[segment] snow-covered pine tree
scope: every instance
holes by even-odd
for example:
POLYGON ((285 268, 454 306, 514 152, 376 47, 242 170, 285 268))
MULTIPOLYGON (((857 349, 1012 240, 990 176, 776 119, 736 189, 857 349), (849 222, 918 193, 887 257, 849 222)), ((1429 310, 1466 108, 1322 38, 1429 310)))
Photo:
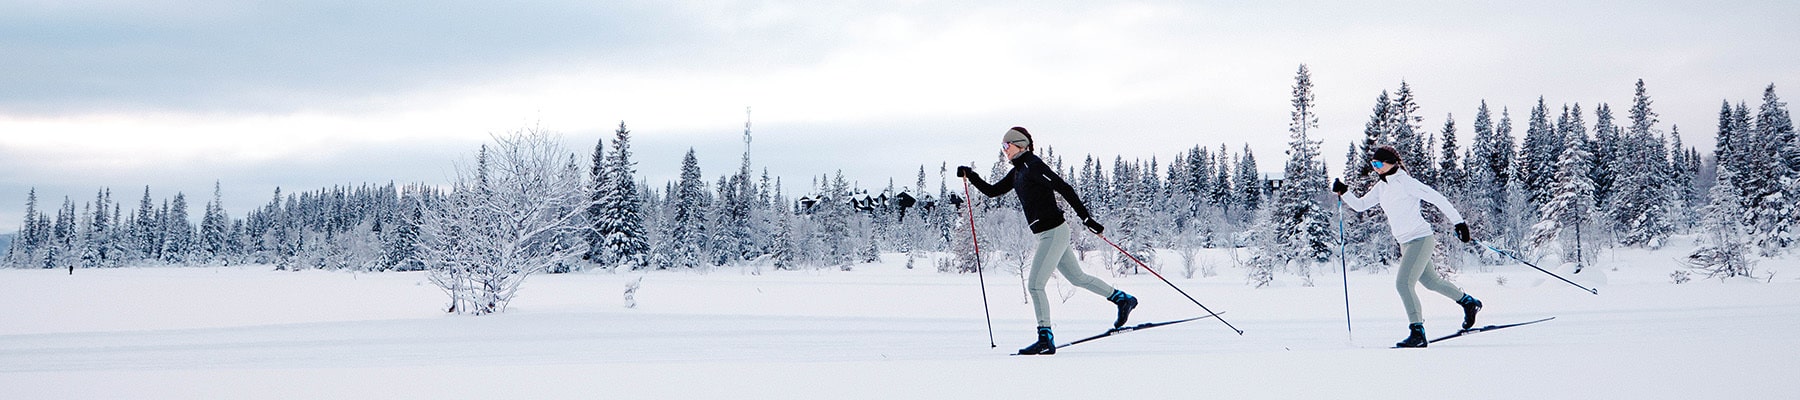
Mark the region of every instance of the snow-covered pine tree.
MULTIPOLYGON (((1465 190, 1466 178, 1459 155, 1457 140, 1457 130, 1453 114, 1447 114, 1444 126, 1439 135, 1434 138, 1442 141, 1438 144, 1440 152, 1433 167, 1437 180, 1437 189, 1451 202, 1461 209, 1467 209, 1469 204, 1465 190)), ((1450 276, 1459 270, 1465 255, 1474 254, 1474 250, 1468 246, 1462 246, 1446 241, 1439 241, 1434 251, 1434 267, 1445 276, 1450 276)), ((1447 224, 1441 211, 1434 205, 1427 203, 1421 207, 1436 211, 1428 214, 1428 221, 1437 225, 1447 224)))
POLYGON ((604 161, 606 177, 601 182, 606 186, 598 205, 600 209, 599 224, 596 228, 602 237, 602 259, 614 265, 623 265, 633 268, 647 267, 650 257, 649 235, 645 226, 645 212, 642 204, 639 186, 636 181, 635 162, 631 160, 630 133, 622 120, 620 126, 616 131, 611 150, 604 161))
POLYGON ((771 242, 771 258, 774 268, 782 270, 796 269, 801 260, 797 237, 793 222, 795 218, 791 213, 778 213, 775 218, 776 232, 771 242))
POLYGON ((1676 232, 1685 233, 1690 232, 1698 221, 1697 214, 1689 211, 1697 209, 1696 201, 1695 176, 1688 168, 1690 162, 1687 157, 1687 150, 1683 145, 1678 125, 1673 125, 1669 136, 1671 141, 1669 177, 1668 186, 1670 191, 1672 211, 1669 215, 1671 224, 1676 228, 1676 232))
POLYGON ((1626 134, 1626 149, 1622 153, 1626 168, 1616 182, 1615 200, 1611 212, 1619 234, 1618 240, 1621 245, 1657 247, 1673 230, 1667 217, 1670 196, 1665 187, 1668 167, 1662 138, 1654 129, 1657 115, 1651 108, 1651 101, 1640 78, 1634 97, 1634 104, 1630 112, 1631 125, 1626 134))
POLYGON ((1751 201, 1758 206, 1748 211, 1754 215, 1753 235, 1763 255, 1774 255, 1793 245, 1800 237, 1800 230, 1793 226, 1800 223, 1800 197, 1800 172, 1800 145, 1785 103, 1776 94, 1774 85, 1770 84, 1764 91, 1761 104, 1756 113, 1750 135, 1759 146, 1753 167, 1762 176, 1759 180, 1764 184, 1755 191, 1762 199, 1751 201))
POLYGON ((129 227, 127 231, 131 241, 126 248, 127 254, 121 254, 125 259, 134 260, 153 260, 159 257, 161 242, 160 234, 163 228, 157 223, 155 206, 151 195, 150 188, 146 185, 144 194, 134 215, 133 219, 124 225, 129 227))
POLYGON ((1250 216, 1260 209, 1266 195, 1265 187, 1254 156, 1247 142, 1238 162, 1234 185, 1237 193, 1235 201, 1239 203, 1245 211, 1245 221, 1251 220, 1250 216))
POLYGON ((37 236, 35 230, 38 226, 37 202, 35 188, 31 188, 28 193, 25 216, 20 229, 15 235, 6 250, 3 264, 8 267, 23 268, 33 266, 37 257, 38 247, 36 240, 37 236))
MULTIPOLYGON (((1744 140, 1738 136, 1740 132, 1735 129, 1732 106, 1728 100, 1722 100, 1721 108, 1718 118, 1717 130, 1715 134, 1715 146, 1712 156, 1715 169, 1715 181, 1720 176, 1723 168, 1730 168, 1736 171, 1741 171, 1739 152, 1734 149, 1743 144, 1739 143, 1744 140)), ((1709 190, 1707 201, 1710 205, 1712 197, 1709 190)), ((1734 185, 1740 182, 1734 180, 1734 185)))
POLYGON ((110 201, 110 189, 104 189, 97 193, 95 201, 83 209, 85 228, 81 233, 82 239, 80 249, 81 268, 89 268, 108 267, 116 265, 114 257, 118 254, 115 249, 119 241, 114 239, 113 223, 116 219, 116 212, 110 201))
POLYGON ((583 231, 583 238, 588 247, 581 258, 588 263, 605 265, 610 261, 606 256, 602 231, 602 200, 606 193, 611 187, 606 183, 609 176, 607 169, 608 165, 605 150, 605 139, 597 139, 591 158, 588 191, 590 200, 595 203, 586 210, 584 222, 590 225, 590 229, 583 231))
POLYGON ((227 241, 230 225, 230 218, 225 211, 222 204, 222 186, 219 181, 215 181, 214 198, 207 203, 200 228, 200 253, 204 263, 221 262, 229 249, 227 241))
POLYGON ((1554 171, 1551 171, 1562 151, 1562 141, 1549 121, 1548 112, 1544 99, 1540 97, 1536 106, 1531 112, 1528 129, 1521 148, 1515 174, 1519 178, 1534 215, 1550 197, 1549 189, 1554 180, 1554 171))
POLYGON ((850 239, 852 234, 851 218, 855 215, 849 201, 852 195, 852 187, 843 175, 842 170, 838 170, 833 178, 827 181, 825 191, 827 197, 821 201, 822 211, 815 214, 819 222, 820 244, 823 253, 821 261, 826 266, 843 268, 849 266, 854 260, 854 256, 858 249, 850 239))
POLYGON ((1769 84, 1763 92, 1763 102, 1759 108, 1755 123, 1759 135, 1764 136, 1775 150, 1776 157, 1786 168, 1789 173, 1800 171, 1800 144, 1800 133, 1796 133, 1790 114, 1785 102, 1781 101, 1775 90, 1775 84, 1769 84))
POLYGON ((1188 154, 1185 171, 1186 183, 1181 186, 1187 193, 1189 218, 1199 218, 1205 208, 1219 206, 1214 201, 1212 194, 1215 190, 1218 164, 1207 147, 1196 145, 1188 154))
POLYGON ((1272 235, 1274 248, 1262 250, 1276 265, 1291 265, 1307 287, 1312 285, 1312 264, 1329 261, 1332 252, 1330 248, 1334 241, 1329 228, 1330 218, 1319 203, 1320 190, 1328 188, 1318 149, 1320 142, 1312 140, 1309 135, 1318 125, 1309 71, 1303 64, 1297 73, 1293 92, 1288 159, 1285 165, 1283 183, 1277 191, 1272 204, 1271 218, 1266 226, 1272 235))
POLYGON ((1462 162, 1459 158, 1455 120, 1453 114, 1447 114, 1444 127, 1441 132, 1441 152, 1438 160, 1438 177, 1439 185, 1446 196, 1458 204, 1464 204, 1465 174, 1462 167, 1462 162))
POLYGON ((80 226, 78 221, 79 217, 72 201, 69 197, 65 196, 63 204, 59 209, 54 222, 51 226, 50 240, 42 260, 42 268, 52 268, 69 267, 71 273, 78 260, 79 252, 76 247, 79 239, 80 226))
POLYGON ((1743 201, 1742 207, 1745 211, 1744 224, 1747 230, 1746 234, 1755 242, 1759 219, 1755 210, 1760 209, 1763 197, 1775 190, 1776 184, 1770 181, 1771 162, 1764 151, 1764 146, 1754 131, 1752 118, 1746 103, 1741 102, 1731 110, 1728 123, 1732 142, 1727 148, 1732 149, 1732 154, 1722 155, 1720 164, 1733 169, 1734 184, 1740 192, 1739 198, 1743 201))
POLYGON ((683 159, 680 179, 673 193, 672 212, 667 239, 665 259, 673 264, 658 268, 674 267, 689 268, 699 267, 705 258, 703 253, 709 240, 706 217, 707 194, 694 149, 690 148, 683 159))
POLYGON ((189 262, 193 252, 194 228, 188 218, 187 205, 184 194, 178 192, 170 205, 169 212, 163 226, 162 261, 169 264, 184 264, 189 262))
POLYGON ((1146 253, 1149 259, 1140 256, 1140 261, 1144 261, 1154 267, 1161 265, 1155 260, 1154 247, 1164 246, 1163 239, 1172 236, 1173 222, 1171 218, 1170 203, 1171 193, 1162 181, 1157 159, 1153 156, 1147 167, 1139 164, 1139 177, 1142 181, 1139 186, 1140 193, 1136 200, 1143 213, 1144 224, 1140 226, 1140 233, 1139 249, 1134 249, 1134 253, 1146 253))
POLYGON ((1581 242, 1578 232, 1591 218, 1593 199, 1593 186, 1590 173, 1591 159, 1584 144, 1588 141, 1583 130, 1571 127, 1579 123, 1578 119, 1562 123, 1562 145, 1566 148, 1558 159, 1549 201, 1541 208, 1541 221, 1534 225, 1528 242, 1531 248, 1543 249, 1554 240, 1560 243, 1562 262, 1580 262, 1581 242))
POLYGON ((1624 165, 1621 155, 1623 140, 1620 127, 1615 124, 1613 115, 1609 105, 1602 102, 1596 109, 1596 124, 1594 128, 1594 139, 1590 148, 1593 159, 1590 176, 1594 184, 1595 196, 1595 207, 1602 210, 1610 208, 1615 179, 1619 174, 1618 170, 1624 165))
POLYGON ((1177 152, 1175 158, 1168 163, 1166 168, 1167 178, 1166 183, 1162 186, 1167 196, 1162 201, 1167 209, 1161 210, 1162 217, 1170 218, 1169 225, 1165 229, 1174 232, 1178 232, 1188 226, 1190 220, 1194 218, 1195 210, 1204 203, 1204 199, 1196 195, 1201 188, 1196 187, 1189 159, 1193 149, 1187 151, 1177 152))
POLYGON ((1232 220, 1229 215, 1234 206, 1232 180, 1231 176, 1233 164, 1226 145, 1221 143, 1218 151, 1215 155, 1217 158, 1215 162, 1215 175, 1211 189, 1210 199, 1209 203, 1219 208, 1220 221, 1229 224, 1232 220))
POLYGON ((1500 137, 1494 128, 1490 110, 1484 99, 1480 105, 1473 125, 1474 135, 1468 156, 1465 160, 1466 181, 1465 186, 1469 200, 1469 209, 1462 212, 1469 221, 1474 235, 1492 240, 1503 238, 1507 235, 1505 209, 1505 189, 1508 185, 1512 146, 1510 139, 1500 137))
POLYGON ((1403 160, 1415 166, 1408 172, 1422 182, 1435 187, 1435 175, 1430 172, 1431 163, 1425 161, 1431 159, 1432 150, 1426 144, 1426 133, 1422 124, 1423 116, 1417 114, 1419 106, 1408 83, 1403 80, 1389 105, 1389 121, 1385 126, 1391 133, 1387 135, 1403 160))
MULTIPOLYGON (((1111 215, 1116 215, 1116 224, 1110 228, 1114 233, 1108 236, 1118 245, 1131 252, 1141 260, 1147 255, 1142 252, 1149 235, 1147 231, 1148 217, 1147 203, 1143 198, 1150 196, 1145 186, 1146 180, 1139 175, 1145 173, 1154 174, 1154 171, 1144 172, 1134 163, 1124 161, 1122 157, 1116 157, 1114 165, 1112 195, 1108 202, 1113 204, 1111 215)), ((1112 262, 1120 273, 1140 273, 1137 264, 1124 254, 1114 254, 1112 262)))
POLYGON ((429 189, 422 186, 408 186, 401 195, 400 206, 389 230, 384 246, 384 253, 381 266, 387 269, 402 271, 416 271, 425 269, 425 265, 419 257, 420 233, 420 225, 424 219, 424 209, 428 207, 424 198, 429 189))

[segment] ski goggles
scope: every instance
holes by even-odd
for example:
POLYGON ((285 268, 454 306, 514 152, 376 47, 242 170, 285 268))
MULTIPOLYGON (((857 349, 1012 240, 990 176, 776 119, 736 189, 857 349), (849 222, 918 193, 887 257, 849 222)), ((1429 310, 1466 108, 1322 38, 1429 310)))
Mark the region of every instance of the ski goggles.
POLYGON ((1384 168, 1387 164, 1382 161, 1376 160, 1370 163, 1373 168, 1378 169, 1384 168))

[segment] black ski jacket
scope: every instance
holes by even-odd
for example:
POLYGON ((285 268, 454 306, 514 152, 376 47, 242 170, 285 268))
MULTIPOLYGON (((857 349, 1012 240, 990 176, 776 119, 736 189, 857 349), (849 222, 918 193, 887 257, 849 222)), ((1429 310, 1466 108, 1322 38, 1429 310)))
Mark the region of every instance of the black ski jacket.
POLYGON ((1079 218, 1086 220, 1091 218, 1089 211, 1080 200, 1075 190, 1037 156, 1029 151, 1011 160, 1013 167, 1005 177, 990 185, 975 174, 968 174, 970 184, 989 197, 997 197, 1017 189, 1017 194, 1033 234, 1050 230, 1066 222, 1062 210, 1056 204, 1053 192, 1061 194, 1079 218))

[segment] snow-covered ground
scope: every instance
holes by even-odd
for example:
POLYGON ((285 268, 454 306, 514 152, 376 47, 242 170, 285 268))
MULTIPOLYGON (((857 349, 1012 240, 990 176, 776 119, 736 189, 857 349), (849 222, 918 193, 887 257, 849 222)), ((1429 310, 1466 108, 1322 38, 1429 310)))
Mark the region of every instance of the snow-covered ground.
MULTIPOLYGON (((976 276, 903 269, 903 256, 889 254, 886 263, 838 270, 750 273, 740 269, 688 272, 614 273, 605 271, 532 277, 507 313, 480 317, 445 315, 443 294, 418 273, 281 272, 262 267, 77 270, 0 270, 0 370, 0 398, 960 398, 1258 398, 1479 399, 1632 398, 1792 398, 1800 388, 1800 260, 1763 261, 1765 280, 1668 282, 1686 246, 1659 251, 1618 250, 1573 278, 1601 291, 1597 297, 1519 265, 1465 270, 1455 281, 1487 304, 1482 323, 1505 323, 1556 315, 1556 321, 1444 342, 1424 350, 1389 350, 1406 332, 1391 273, 1349 275, 1354 337, 1345 332, 1343 283, 1334 271, 1318 276, 1317 287, 1304 287, 1293 275, 1281 275, 1274 288, 1250 289, 1222 250, 1200 254, 1219 266, 1219 276, 1185 279, 1172 264, 1164 274, 1247 333, 1240 337, 1217 321, 1203 320, 1082 344, 1050 357, 1007 356, 1032 340, 1034 323, 1017 276, 994 272, 986 277, 998 349, 989 347, 976 276), (642 277, 637 309, 624 308, 623 288, 642 277)), ((1143 299, 1134 322, 1191 317, 1201 310, 1150 275, 1102 277, 1143 299)), ((1100 332, 1110 325, 1111 305, 1082 291, 1051 306, 1063 341, 1100 332)), ((1421 289, 1431 337, 1451 332, 1460 311, 1448 300, 1421 289)), ((1075 290, 1054 280, 1052 292, 1075 290)))

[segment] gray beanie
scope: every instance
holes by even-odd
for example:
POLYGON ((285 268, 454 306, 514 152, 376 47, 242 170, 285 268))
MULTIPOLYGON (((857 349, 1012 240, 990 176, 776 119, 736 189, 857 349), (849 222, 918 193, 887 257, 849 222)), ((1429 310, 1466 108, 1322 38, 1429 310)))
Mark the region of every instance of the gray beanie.
POLYGON ((1033 141, 1030 135, 1026 129, 1022 127, 1011 127, 1005 134, 1003 138, 1003 142, 1013 144, 1027 150, 1033 150, 1033 141))

